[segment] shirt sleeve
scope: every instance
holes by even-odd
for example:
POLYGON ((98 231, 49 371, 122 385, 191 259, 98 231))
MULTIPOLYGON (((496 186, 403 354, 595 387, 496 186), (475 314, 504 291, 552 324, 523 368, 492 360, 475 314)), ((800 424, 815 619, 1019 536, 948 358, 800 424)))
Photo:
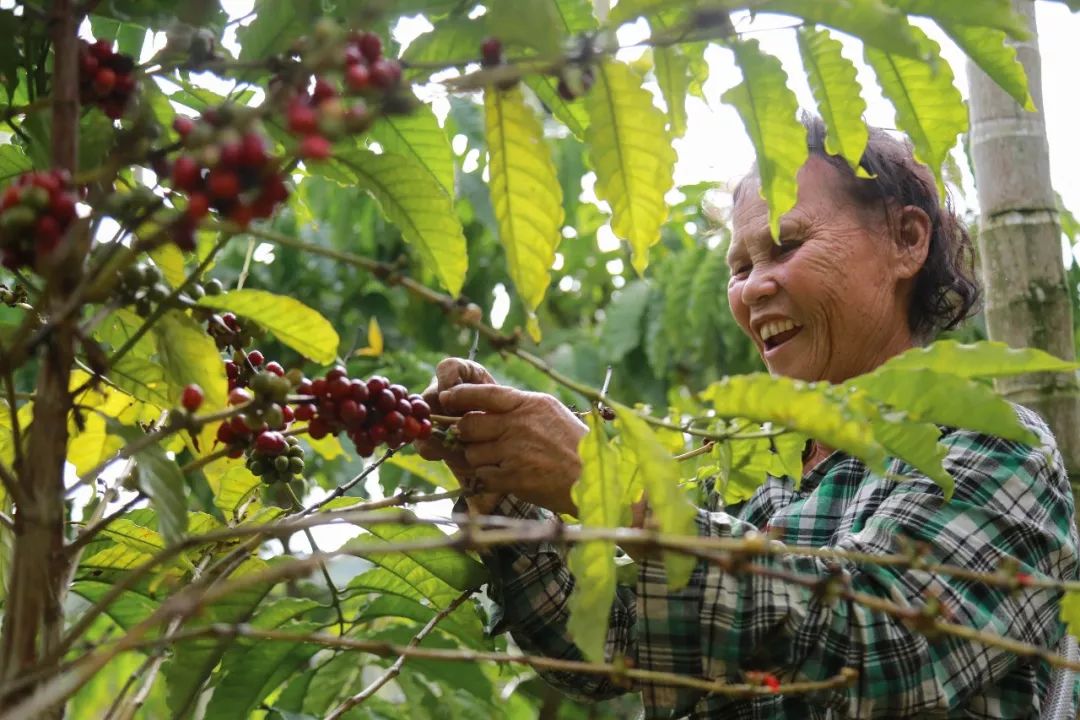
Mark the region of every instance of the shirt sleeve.
MULTIPOLYGON (((814 700, 844 716, 867 718, 946 714, 993 684, 998 684, 980 709, 988 717, 1028 717, 1041 698, 1032 696, 1036 673, 1048 673, 1044 663, 1025 663, 1009 652, 943 634, 929 638, 897 619, 842 599, 830 601, 814 590, 764 575, 727 573, 699 562, 688 587, 677 593, 667 591, 662 560, 643 561, 638 584, 638 666, 647 669, 738 680, 744 670, 769 670, 782 679, 826 680, 848 665, 860 673, 855 687, 831 690, 814 700), (1007 683, 1026 672, 1028 682, 1007 683)), ((944 466, 957 481, 953 498, 946 503, 940 488, 908 466, 895 462, 890 470, 909 476, 906 481, 861 483, 856 493, 874 493, 852 500, 875 509, 836 536, 835 548, 882 555, 902 552, 904 539, 924 543, 926 561, 946 563, 989 574, 1010 557, 1025 572, 1067 580, 1077 578, 1077 541, 1070 488, 1053 445, 1035 448, 958 430, 941 438, 948 450, 944 466)), ((936 597, 950 621, 1050 649, 1062 636, 1058 590, 1028 588, 1014 592, 974 582, 905 568, 841 564, 841 578, 852 590, 917 608, 936 597)), ((700 691, 645 685, 642 689, 649 717, 682 717, 702 699, 700 691)), ((753 560, 760 566, 821 580, 836 570, 821 560, 783 554, 753 560)), ((752 528, 724 513, 698 511, 699 534, 712 537, 739 537, 752 528)), ((709 708, 723 717, 724 699, 712 697, 709 708)), ((808 511, 797 522, 814 522, 816 514, 808 511)))
MULTIPOLYGON (((489 594, 495 605, 489 630, 495 634, 508 629, 523 653, 553 658, 580 661, 585 659, 567 633, 568 599, 574 587, 574 580, 558 547, 550 542, 539 544, 512 544, 493 547, 480 555, 490 572, 489 594)), ((611 609, 605 653, 609 660, 619 657, 633 658, 636 651, 634 638, 635 614, 634 589, 620 584, 611 609)), ((605 676, 547 670, 537 670, 543 678, 566 695, 584 701, 604 700, 626 692, 629 688, 614 683, 605 676)), ((549 511, 508 495, 491 514, 548 522, 562 522, 549 511)))

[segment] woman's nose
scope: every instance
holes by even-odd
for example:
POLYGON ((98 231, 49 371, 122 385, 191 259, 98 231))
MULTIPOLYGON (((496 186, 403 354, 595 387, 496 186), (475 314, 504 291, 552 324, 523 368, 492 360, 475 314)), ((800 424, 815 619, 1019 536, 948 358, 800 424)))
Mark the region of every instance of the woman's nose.
POLYGON ((748 306, 756 305, 776 294, 779 287, 777 280, 769 268, 758 267, 751 270, 747 277, 742 284, 742 301, 748 306))

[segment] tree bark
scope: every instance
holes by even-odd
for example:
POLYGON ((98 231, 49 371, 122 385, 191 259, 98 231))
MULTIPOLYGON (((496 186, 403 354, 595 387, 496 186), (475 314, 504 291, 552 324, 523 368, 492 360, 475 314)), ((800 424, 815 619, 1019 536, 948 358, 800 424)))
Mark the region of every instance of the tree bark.
MULTIPOLYGON (((1075 359, 1071 300, 1062 259, 1060 223, 1050 176, 1049 152, 1043 112, 1027 112, 969 61, 971 150, 980 207, 978 244, 986 299, 986 318, 990 338, 1017 347, 1035 347, 1067 360, 1075 359)), ((1000 380, 997 387, 1007 398, 1039 412, 1054 432, 1075 489, 1080 478, 1080 390, 1075 373, 1037 374, 1000 380)), ((1032 37, 1026 42, 1012 43, 1028 75, 1030 92, 1037 108, 1042 108, 1041 68, 1033 0, 1013 0, 1013 6, 1026 20, 1032 37)))
MULTIPOLYGON (((28 428, 27 451, 17 472, 22 502, 17 506, 10 591, 4 611, 3 633, 0 637, 0 680, 9 681, 43 670, 42 661, 53 656, 60 643, 64 626, 63 603, 66 592, 67 568, 64 551, 65 534, 64 473, 71 402, 69 382, 76 341, 74 318, 56 323, 45 341, 38 375, 32 425, 28 428)), ((53 167, 75 171, 78 145, 78 15, 73 0, 54 0, 50 13, 50 26, 54 56, 51 141, 53 167)), ((37 259, 46 284, 39 310, 48 319, 66 302, 81 277, 87 237, 76 237, 86 226, 77 222, 47 268, 37 259)), ((34 688, 31 684, 0 700, 0 707, 8 705, 34 688)), ((63 717, 62 707, 47 713, 50 718, 63 717)), ((58 665, 59 658, 52 658, 51 665, 58 665)))

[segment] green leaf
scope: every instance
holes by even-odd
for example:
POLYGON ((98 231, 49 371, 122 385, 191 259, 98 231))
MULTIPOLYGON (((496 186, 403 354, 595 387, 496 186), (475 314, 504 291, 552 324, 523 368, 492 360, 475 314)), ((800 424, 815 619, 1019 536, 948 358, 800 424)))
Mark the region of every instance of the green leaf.
POLYGON ((654 48, 653 53, 655 75, 667 106, 668 130, 672 138, 683 137, 687 128, 686 100, 690 83, 690 61, 677 46, 654 48))
POLYGON ((770 228, 773 238, 778 238, 780 217, 795 206, 797 195, 796 175, 808 158, 805 127, 797 119, 798 101, 787 85, 787 77, 778 58, 761 52, 757 40, 733 42, 736 61, 743 73, 743 82, 725 92, 721 100, 736 107, 755 148, 761 197, 768 203, 770 228))
POLYGON ((549 0, 522 2, 518 0, 488 0, 487 5, 489 18, 487 23, 490 34, 500 38, 505 45, 532 48, 545 57, 558 53, 563 39, 565 25, 561 20, 554 3, 549 0))
POLYGON ((965 54, 1026 110, 1035 112, 1036 108, 1029 91, 1027 76, 1022 64, 1018 60, 1015 47, 1007 43, 1006 32, 996 29, 970 26, 938 20, 940 25, 965 54))
POLYGON ((255 321, 267 329, 282 343, 320 364, 329 364, 336 358, 340 339, 333 327, 322 315, 294 298, 254 289, 232 290, 215 296, 205 296, 198 301, 201 306, 230 311, 255 321))
POLYGON ((888 0, 889 4, 909 15, 920 15, 932 18, 940 25, 948 23, 974 26, 1002 31, 1019 40, 1029 39, 1029 33, 1023 18, 1014 11, 1012 0, 964 0, 964 2, 941 2, 937 0, 888 0))
POLYGON ((1060 359, 1040 350, 1030 348, 1014 349, 1001 342, 985 341, 969 344, 963 344, 953 340, 942 340, 920 348, 915 348, 893 358, 883 365, 880 369, 925 369, 971 379, 986 379, 1012 376, 1036 372, 1071 372, 1080 368, 1080 364, 1060 359))
POLYGON ((1080 591, 1072 590, 1065 593, 1061 603, 1060 618, 1067 626, 1067 631, 1076 638, 1080 638, 1080 591))
POLYGON ((526 104, 520 86, 507 90, 487 89, 484 94, 486 132, 489 152, 490 194, 499 227, 499 238, 506 252, 509 273, 519 294, 529 311, 535 311, 543 299, 550 282, 550 271, 561 236, 563 217, 562 194, 549 148, 543 137, 543 128, 537 117, 526 104))
POLYGON ((261 0, 257 7, 257 17, 248 25, 239 27, 237 31, 237 40, 241 46, 239 61, 259 60, 285 49, 296 37, 299 28, 309 28, 313 9, 309 0, 261 0))
MULTIPOLYGON (((159 605, 158 601, 147 595, 134 590, 127 590, 107 606, 106 615, 122 629, 128 630, 147 618, 157 610, 159 605)), ((113 588, 113 584, 94 580, 80 580, 71 585, 71 592, 75 595, 82 597, 90 603, 100 602, 113 588)))
POLYGON ((856 173, 860 172, 860 162, 869 138, 869 130, 863 119, 866 107, 857 78, 857 71, 853 63, 842 55, 842 43, 832 38, 828 31, 805 26, 797 32, 798 43, 802 60, 819 112, 828 129, 825 144, 826 153, 842 156, 856 173))
POLYGON ((711 403, 718 416, 725 418, 744 418, 759 422, 769 422, 820 440, 831 447, 843 450, 861 459, 875 471, 883 472, 885 468, 885 453, 863 418, 856 415, 843 402, 829 395, 829 386, 813 385, 786 377, 772 377, 763 372, 726 378, 710 385, 702 394, 702 399, 711 403))
POLYGON ((925 57, 924 50, 910 31, 910 26, 903 13, 885 4, 880 0, 831 0, 824 2, 817 0, 767 0, 755 9, 759 12, 774 12, 788 14, 801 18, 809 23, 829 26, 857 37, 868 47, 875 47, 885 52, 913 58, 925 57))
POLYGON ((169 285, 174 288, 180 286, 186 279, 184 256, 177 246, 173 243, 166 243, 155 248, 149 253, 155 264, 161 271, 169 285))
POLYGON ((463 16, 451 18, 440 22, 435 30, 420 35, 409 44, 402 56, 403 61, 413 64, 444 63, 451 61, 459 61, 463 64, 479 61, 479 47, 489 33, 486 14, 477 18, 463 16))
POLYGON ((924 369, 896 369, 885 365, 871 373, 848 381, 845 385, 863 390, 875 399, 905 413, 913 420, 972 430, 1032 445, 1038 444, 1037 437, 1021 423, 1012 405, 986 385, 955 375, 924 369))
POLYGON ((629 352, 638 346, 642 339, 642 322, 651 292, 650 286, 643 280, 638 279, 629 283, 615 294, 605 309, 605 319, 601 328, 600 345, 608 362, 617 363, 629 352))
POLYGON ((959 90, 955 87, 952 69, 940 55, 940 46, 915 27, 910 27, 929 61, 918 60, 889 53, 869 46, 865 47, 865 59, 875 72, 883 92, 895 107, 898 127, 909 135, 914 145, 915 158, 929 166, 934 175, 940 194, 944 193, 941 169, 947 155, 955 144, 958 135, 968 130, 968 113, 959 90))
MULTIPOLYGON (((213 493, 213 504, 220 509, 227 520, 231 520, 237 517, 239 511, 249 498, 261 485, 261 480, 251 472, 243 463, 233 462, 225 472, 212 472, 206 467, 206 479, 213 493)), ((214 465, 224 461, 215 461, 214 465)))
POLYGON ((399 454, 392 455, 386 463, 399 467, 413 475, 439 488, 446 490, 454 490, 458 488, 458 482, 453 474, 444 463, 426 460, 415 454, 399 454))
POLYGON ((113 364, 108 373, 108 377, 116 386, 138 400, 155 406, 160 409, 167 409, 171 407, 174 399, 170 391, 170 386, 165 370, 160 364, 138 356, 133 353, 128 353, 113 364))
MULTIPOLYGON (((616 573, 614 561, 615 543, 611 541, 591 541, 575 545, 569 553, 568 566, 575 579, 574 588, 568 600, 569 617, 566 629, 586 659, 592 662, 605 662, 604 651, 611 606, 615 597, 616 573)), ((590 431, 581 439, 578 449, 582 464, 582 473, 571 489, 571 495, 578 508, 578 517, 585 527, 618 527, 624 514, 624 501, 617 453, 608 442, 602 421, 594 411, 585 417, 590 431)))
MULTIPOLYGON (((678 535, 697 535, 695 523, 696 510, 679 487, 680 477, 678 465, 650 427, 632 409, 616 404, 617 428, 624 438, 625 452, 631 453, 636 460, 637 470, 636 475, 641 481, 647 496, 652 517, 663 533, 678 535)), ((667 551, 664 555, 668 586, 676 590, 686 585, 697 559, 691 556, 667 551)))
POLYGON ((574 136, 580 140, 584 140, 589 123, 589 117, 584 101, 580 99, 569 101, 562 98, 557 90, 558 82, 557 78, 545 75, 531 75, 525 78, 525 83, 537 96, 541 103, 550 110, 553 115, 567 127, 574 136))
POLYGON ((175 399, 169 406, 176 405, 183 390, 188 384, 198 384, 204 391, 203 411, 210 412, 224 408, 227 400, 227 381, 220 353, 214 341, 200 324, 181 312, 172 310, 163 314, 152 329, 156 341, 158 356, 171 387, 171 397, 175 399))
POLYGON ((184 478, 176 461, 168 458, 163 448, 158 445, 151 445, 133 455, 139 470, 138 477, 139 488, 150 498, 151 505, 157 512, 159 531, 169 544, 173 544, 183 539, 188 527, 188 517, 184 478))
POLYGON ((408 114, 402 115, 381 114, 367 136, 379 143, 385 152, 410 157, 427 170, 452 199, 454 195, 454 169, 453 152, 445 131, 439 126, 438 121, 429 105, 421 104, 408 114))
POLYGON ((643 88, 641 77, 624 63, 606 61, 596 66, 596 83, 585 99, 591 122, 586 135, 592 165, 597 175, 595 190, 598 197, 612 205, 612 229, 617 236, 629 242, 633 251, 633 266, 640 276, 649 263, 649 248, 660 240, 660 229, 667 217, 668 209, 664 196, 672 186, 675 155, 666 128, 665 116, 653 105, 651 94, 643 88))
POLYGON ((7 143, 0 147, 0 182, 6 182, 15 177, 32 169, 32 164, 30 158, 25 154, 21 148, 11 143, 7 143))
POLYGON ((872 427, 875 438, 885 447, 889 454, 904 461, 933 481, 942 489, 946 500, 951 499, 956 481, 944 468, 943 463, 949 449, 937 440, 941 433, 937 426, 930 423, 911 422, 891 417, 877 417, 872 422, 872 427))
MULTIPOLYGON (((373 195, 388 219, 400 229, 405 240, 417 249, 424 264, 436 274, 443 285, 453 296, 460 293, 467 267, 467 250, 464 234, 449 196, 427 170, 408 158, 390 154, 377 155, 369 151, 356 149, 337 154, 334 166, 346 167, 351 177, 343 183, 339 175, 327 175, 341 184, 352 182, 373 195)), ((324 172, 322 165, 314 165, 312 172, 324 172)))

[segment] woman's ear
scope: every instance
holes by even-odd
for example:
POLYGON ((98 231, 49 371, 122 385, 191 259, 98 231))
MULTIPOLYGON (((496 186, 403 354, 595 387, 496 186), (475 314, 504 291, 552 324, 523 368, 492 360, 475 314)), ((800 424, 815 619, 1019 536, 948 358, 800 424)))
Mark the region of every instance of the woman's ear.
POLYGON ((899 235, 897 239, 898 261, 897 267, 899 278, 910 279, 915 277, 923 267, 928 257, 932 230, 932 223, 927 213, 919 206, 909 205, 900 210, 899 235))

